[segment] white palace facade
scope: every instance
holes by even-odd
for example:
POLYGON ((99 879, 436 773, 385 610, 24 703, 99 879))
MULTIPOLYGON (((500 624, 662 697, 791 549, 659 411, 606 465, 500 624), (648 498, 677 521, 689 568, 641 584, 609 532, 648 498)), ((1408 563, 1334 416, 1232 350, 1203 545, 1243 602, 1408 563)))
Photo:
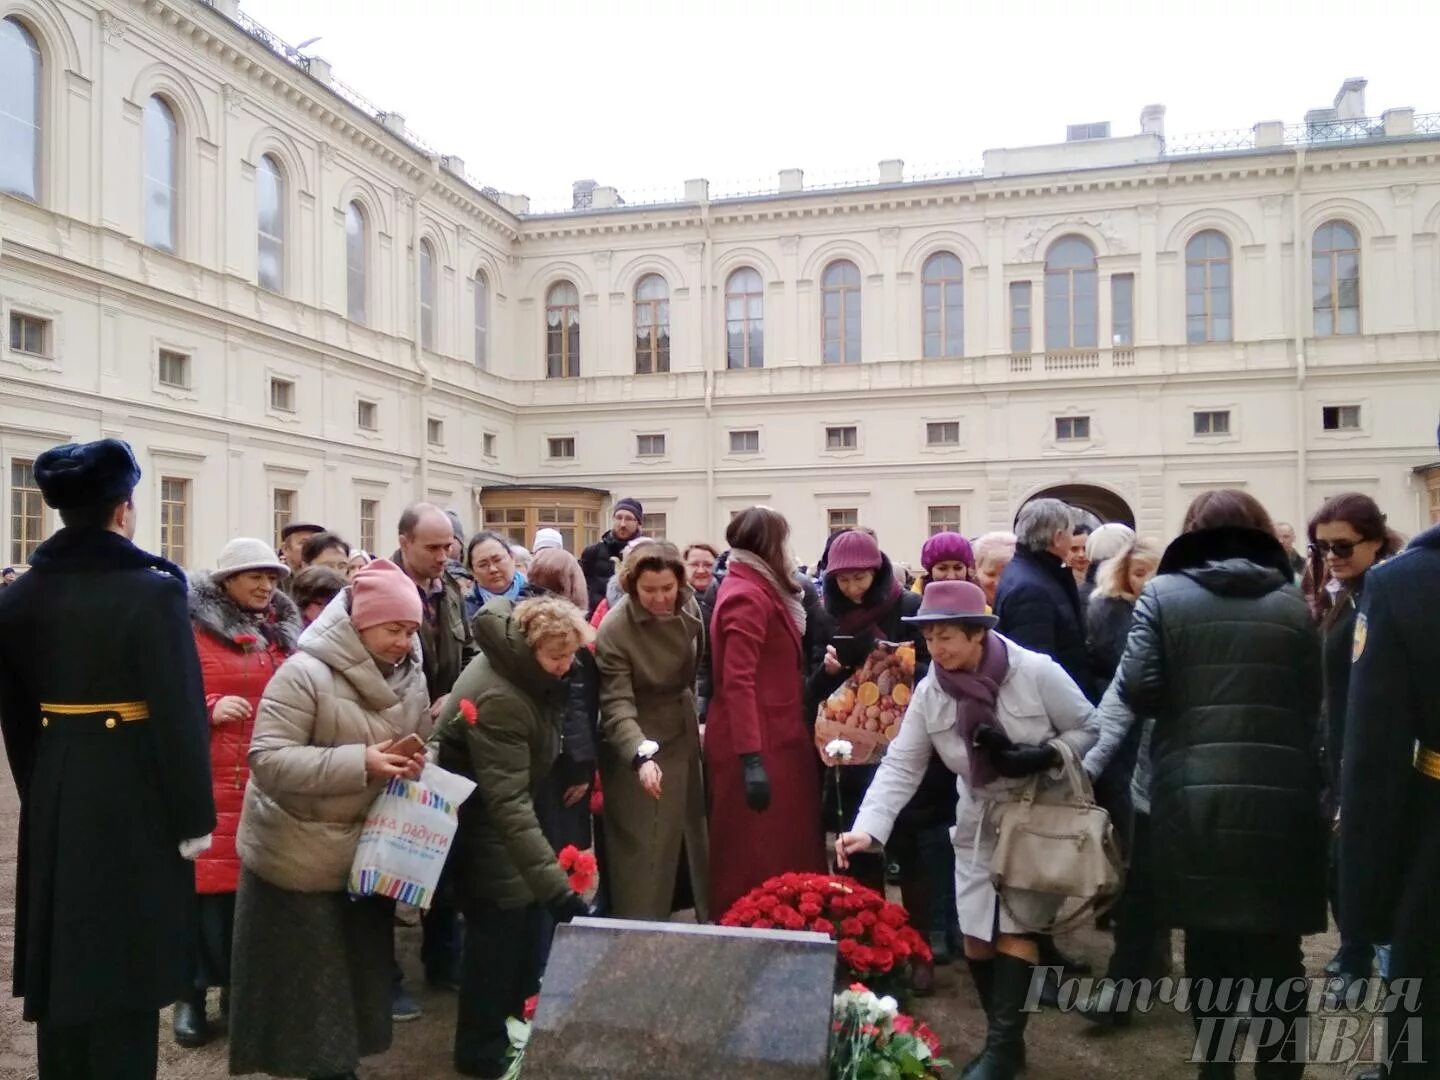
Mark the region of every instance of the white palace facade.
POLYGON ((401 508, 424 497, 528 542, 539 525, 559 524, 577 546, 598 534, 614 497, 640 497, 652 529, 680 542, 721 538, 731 512, 760 501, 788 514, 801 561, 813 560, 829 528, 860 522, 904 561, 936 527, 976 533, 1007 526, 1024 500, 1045 490, 1159 536, 1175 532, 1187 503, 1206 487, 1240 486, 1297 524, 1326 496, 1349 488, 1373 494, 1405 533, 1440 517, 1435 421, 1440 410, 1440 116, 1403 107, 1368 116, 1361 79, 1298 124, 1267 122, 1194 140, 1166 139, 1163 108, 1147 107, 1133 135, 1084 124, 1055 145, 988 151, 980 168, 920 177, 893 160, 851 185, 820 186, 787 169, 766 192, 728 195, 694 179, 668 199, 637 204, 607 186, 576 185, 575 206, 553 214, 467 179, 463 162, 439 153, 338 81, 322 59, 302 57, 249 21, 231 0, 0 0, 0 486, 0 562, 19 564, 57 524, 36 493, 29 462, 53 443, 115 435, 131 441, 145 470, 138 541, 191 566, 205 566, 232 535, 268 534, 290 520, 319 520, 371 550, 391 551, 401 508))

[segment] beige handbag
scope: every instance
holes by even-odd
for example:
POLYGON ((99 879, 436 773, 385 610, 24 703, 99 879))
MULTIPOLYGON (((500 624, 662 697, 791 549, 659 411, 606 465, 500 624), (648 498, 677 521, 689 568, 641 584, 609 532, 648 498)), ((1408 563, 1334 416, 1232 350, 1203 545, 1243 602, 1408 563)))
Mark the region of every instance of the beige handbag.
POLYGON ((1112 906, 1120 895, 1123 879, 1123 860, 1109 813, 1095 802, 1091 783, 1081 768, 1075 750, 1061 740, 1050 742, 1061 754, 1066 783, 1042 787, 1045 772, 1032 777, 1017 799, 992 803, 989 812, 998 834, 991 865, 991 881, 1008 916, 1028 932, 1048 934, 1068 930, 1112 906), (1059 900, 1070 899, 1082 901, 1078 909, 1046 926, 1032 925, 1017 917, 1006 897, 1006 890, 1022 890, 1059 900))

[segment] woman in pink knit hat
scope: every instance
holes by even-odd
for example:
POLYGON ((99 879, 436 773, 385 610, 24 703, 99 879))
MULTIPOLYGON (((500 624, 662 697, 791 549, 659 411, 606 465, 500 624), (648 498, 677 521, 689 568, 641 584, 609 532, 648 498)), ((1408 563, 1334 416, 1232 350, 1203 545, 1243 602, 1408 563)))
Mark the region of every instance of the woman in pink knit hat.
POLYGON ((387 1050, 391 1041, 393 902, 378 898, 349 899, 345 886, 367 812, 382 788, 394 777, 419 778, 425 755, 393 752, 408 735, 427 736, 431 720, 417 632, 423 615, 418 591, 402 570, 386 559, 365 564, 300 637, 297 651, 271 679, 260 702, 248 756, 251 769, 236 843, 242 866, 236 905, 233 958, 230 1073, 265 1073, 278 1076, 337 1077, 352 1075, 360 1058, 387 1050))

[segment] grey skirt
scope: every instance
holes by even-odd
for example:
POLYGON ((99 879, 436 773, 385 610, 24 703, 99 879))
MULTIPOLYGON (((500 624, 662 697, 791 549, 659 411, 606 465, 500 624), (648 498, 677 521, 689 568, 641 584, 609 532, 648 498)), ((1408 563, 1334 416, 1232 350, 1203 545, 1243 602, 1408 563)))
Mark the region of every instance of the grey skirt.
POLYGON ((231 973, 230 1074, 264 1073, 279 1077, 319 1077, 339 1075, 355 1070, 360 1058, 388 1050, 392 1038, 393 934, 393 902, 371 899, 353 900, 343 893, 299 893, 277 888, 244 868, 237 893, 231 973))

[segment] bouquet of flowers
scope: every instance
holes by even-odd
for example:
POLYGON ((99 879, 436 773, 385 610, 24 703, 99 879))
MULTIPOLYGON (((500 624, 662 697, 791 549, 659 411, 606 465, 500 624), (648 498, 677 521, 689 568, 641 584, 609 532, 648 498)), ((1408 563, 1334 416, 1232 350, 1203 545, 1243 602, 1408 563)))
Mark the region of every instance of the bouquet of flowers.
POLYGON ((502 1080, 517 1080, 520 1074, 524 1055, 530 1036, 533 1019, 538 1005, 538 993, 525 1001, 521 1018, 509 1017, 505 1022, 510 1045, 508 1053, 510 1064, 507 1070, 502 1076, 502 1080))
POLYGON ((593 853, 580 851, 573 845, 567 845, 557 854, 557 861, 568 876, 570 887, 575 893, 583 896, 593 888, 598 878, 598 865, 596 857, 593 853))
POLYGON ((800 873, 788 873, 770 879, 737 901, 721 919, 722 926, 821 932, 836 940, 845 983, 864 977, 903 990, 911 958, 928 961, 932 954, 923 936, 910 926, 907 911, 847 876, 800 873))
POLYGON ((832 1034, 829 1064, 831 1080, 890 1080, 939 1077, 951 1064, 940 1057, 940 1041, 927 1026, 900 1012, 895 998, 877 996, 861 983, 855 983, 834 997, 832 1034))

